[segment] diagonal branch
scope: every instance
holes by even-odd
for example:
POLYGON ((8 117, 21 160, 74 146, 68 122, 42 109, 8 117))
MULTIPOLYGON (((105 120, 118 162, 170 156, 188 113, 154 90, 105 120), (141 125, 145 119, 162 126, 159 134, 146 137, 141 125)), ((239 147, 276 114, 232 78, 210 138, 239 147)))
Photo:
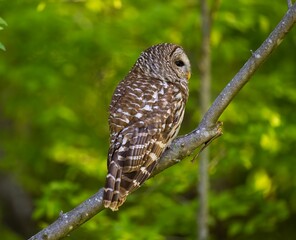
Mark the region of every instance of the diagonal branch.
MULTIPOLYGON (((216 99, 210 108, 204 116, 198 127, 190 133, 184 136, 175 139, 169 148, 165 152, 161 158, 159 163, 153 174, 153 176, 159 173, 169 167, 177 163, 185 157, 189 155, 198 147, 208 143, 213 139, 222 134, 221 124, 217 123, 220 116, 232 100, 238 93, 243 86, 249 81, 251 77, 259 67, 278 46, 282 41, 287 33, 291 30, 296 21, 296 3, 291 6, 280 22, 260 47, 256 50, 245 64, 235 76, 227 85, 216 99)), ((59 239, 66 236, 72 231, 104 209, 102 201, 103 189, 100 189, 97 193, 72 210, 67 213, 61 213, 58 219, 46 228, 30 238, 30 240, 37 239, 59 239)))

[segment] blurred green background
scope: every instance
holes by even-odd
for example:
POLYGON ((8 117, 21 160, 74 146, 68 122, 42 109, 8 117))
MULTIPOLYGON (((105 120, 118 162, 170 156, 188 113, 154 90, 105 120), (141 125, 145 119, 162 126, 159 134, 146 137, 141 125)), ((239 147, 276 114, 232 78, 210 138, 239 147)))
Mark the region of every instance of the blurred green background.
MULTIPOLYGON (((0 230, 2 239, 14 240, 27 238, 56 219, 60 211, 68 211, 97 191, 104 184, 106 172, 106 159, 108 148, 108 107, 114 88, 129 70, 142 50, 161 42, 172 42, 182 45, 191 59, 193 72, 190 82, 190 96, 181 135, 194 129, 201 118, 199 110, 199 85, 198 66, 200 51, 200 6, 197 0, 150 1, 114 0, 47 0, 0 0, 0 16, 8 23, 0 33, 0 41, 7 51, 0 51, 0 230)), ((210 239, 293 239, 296 234, 296 72, 296 32, 293 28, 281 45, 271 56, 227 109, 221 118, 224 123, 224 135, 211 145, 209 217, 210 239)), ((103 211, 71 234, 70 239, 148 239, 163 240, 196 239, 197 233, 196 213, 199 202, 197 197, 198 161, 191 163, 189 158, 150 180, 140 189, 130 196, 119 212, 103 211)), ((212 97, 216 96, 250 56, 250 51, 259 47, 287 10, 286 1, 244 0, 223 0, 214 18, 211 41, 212 49, 212 97)))

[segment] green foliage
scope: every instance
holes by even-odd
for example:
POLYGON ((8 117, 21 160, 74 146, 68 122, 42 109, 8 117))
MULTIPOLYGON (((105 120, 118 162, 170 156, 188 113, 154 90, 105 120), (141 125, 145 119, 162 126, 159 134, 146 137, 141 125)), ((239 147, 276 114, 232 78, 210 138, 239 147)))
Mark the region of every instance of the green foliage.
MULTIPOLYGON (((192 62, 193 74, 190 83, 190 96, 181 133, 186 133, 195 128, 201 117, 198 110, 199 84, 197 66, 200 48, 199 1, 136 1, 126 0, 46 1, 33 0, 29 1, 2 1, 1 13, 10 26, 1 33, 1 42, 5 43, 7 51, 0 53, 0 170, 14 177, 30 196, 35 207, 32 216, 39 230, 56 219, 61 211, 68 211, 103 186, 106 172, 106 159, 108 148, 108 105, 115 87, 128 71, 142 50, 153 44, 161 42, 172 42, 183 45, 192 62)), ((224 123, 224 135, 211 145, 210 182, 210 239, 276 239, 280 236, 289 240, 295 235, 296 201, 296 188, 295 141, 296 137, 295 114, 296 95, 295 68, 296 56, 292 51, 296 46, 296 35, 294 29, 288 35, 282 45, 259 70, 251 81, 231 104, 221 118, 224 123)), ((71 239, 97 239, 100 235, 105 239, 196 239, 196 212, 198 204, 196 185, 198 164, 186 160, 148 181, 140 190, 130 196, 119 212, 104 211, 71 234, 71 239)), ((252 1, 242 0, 236 2, 224 0, 214 19, 211 42, 212 54, 213 96, 217 95, 248 58, 251 50, 255 50, 268 35, 287 9, 285 2, 252 1)), ((16 233, 5 224, 0 224, 1 233, 5 233, 5 239, 17 239, 16 233)), ((0 17, 0 27, 6 26, 6 22, 0 17)), ((0 220, 4 223, 6 218, 0 214, 0 220)))

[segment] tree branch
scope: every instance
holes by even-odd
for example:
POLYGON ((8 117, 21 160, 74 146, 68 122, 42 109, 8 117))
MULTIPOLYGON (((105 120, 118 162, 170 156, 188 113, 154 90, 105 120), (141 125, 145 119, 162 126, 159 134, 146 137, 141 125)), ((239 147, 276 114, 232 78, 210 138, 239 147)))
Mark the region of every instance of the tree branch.
MULTIPOLYGON (((290 7, 285 15, 280 22, 260 47, 256 50, 245 64, 235 76, 227 85, 216 99, 213 104, 204 116, 198 127, 190 133, 184 136, 175 139, 169 148, 165 152, 161 158, 159 163, 153 174, 153 176, 159 173, 169 167, 177 163, 185 157, 189 155, 198 147, 208 142, 222 134, 221 124, 217 123, 220 116, 232 100, 240 90, 249 80, 254 73, 259 67, 278 46, 296 22, 296 3, 290 7)), ((103 191, 103 187, 94 195, 72 210, 67 213, 61 213, 58 219, 46 228, 30 238, 30 240, 37 239, 59 239, 66 236, 72 231, 85 222, 104 209, 102 201, 103 191)))

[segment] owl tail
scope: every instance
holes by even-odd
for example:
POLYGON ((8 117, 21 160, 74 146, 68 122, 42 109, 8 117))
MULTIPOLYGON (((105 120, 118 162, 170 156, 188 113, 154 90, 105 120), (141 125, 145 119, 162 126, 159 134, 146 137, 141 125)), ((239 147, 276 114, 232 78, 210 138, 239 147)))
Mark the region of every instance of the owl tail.
POLYGON ((104 202, 104 207, 109 208, 113 211, 117 211, 119 207, 123 204, 126 198, 126 196, 122 196, 120 192, 120 188, 122 171, 118 164, 114 161, 111 161, 109 167, 105 185, 103 198, 104 202))

